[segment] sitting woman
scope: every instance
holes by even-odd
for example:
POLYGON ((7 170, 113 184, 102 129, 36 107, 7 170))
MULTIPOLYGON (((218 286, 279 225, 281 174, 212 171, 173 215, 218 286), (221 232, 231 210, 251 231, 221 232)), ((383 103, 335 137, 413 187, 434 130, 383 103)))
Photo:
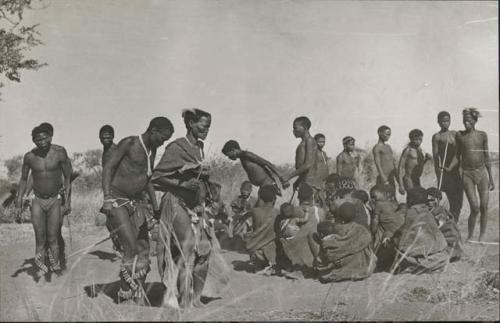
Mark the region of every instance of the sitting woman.
POLYGON ((426 189, 419 187, 415 187, 407 192, 407 200, 408 210, 405 217, 405 221, 398 234, 393 237, 396 247, 397 257, 392 267, 391 271, 402 273, 413 273, 415 274, 428 273, 442 270, 449 261, 450 255, 447 243, 443 234, 440 230, 436 221, 428 205, 428 195, 426 189))
POLYGON ((349 202, 344 202, 336 211, 334 215, 335 222, 323 221, 318 226, 318 234, 314 236, 320 246, 319 255, 316 261, 315 268, 319 277, 320 282, 324 283, 341 281, 346 280, 360 280, 369 277, 375 268, 376 258, 371 248, 371 235, 366 227, 355 222, 356 210, 355 205, 349 202))
POLYGON ((309 185, 302 183, 299 188, 298 197, 300 203, 300 207, 294 207, 290 205, 285 205, 285 209, 281 212, 287 215, 281 215, 274 227, 278 237, 278 246, 284 257, 293 268, 298 268, 305 270, 312 269, 314 257, 308 243, 308 236, 315 232, 318 223, 324 219, 324 211, 313 203, 313 190, 309 185))

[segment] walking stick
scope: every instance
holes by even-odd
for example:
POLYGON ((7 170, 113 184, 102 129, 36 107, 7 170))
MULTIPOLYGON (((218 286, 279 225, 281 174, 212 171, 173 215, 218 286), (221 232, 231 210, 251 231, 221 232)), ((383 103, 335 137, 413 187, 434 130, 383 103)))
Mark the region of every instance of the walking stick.
POLYGON ((293 200, 296 190, 297 189, 294 189, 291 197, 289 203, 291 204, 293 200))
POLYGON ((68 227, 69 236, 70 246, 70 250, 73 251, 72 244, 72 234, 70 220, 70 214, 68 214, 66 215, 67 219, 68 227))
POLYGON ((445 148, 444 156, 442 162, 440 156, 437 157, 439 157, 439 161, 441 170, 440 179, 438 185, 438 190, 441 190, 443 176, 444 170, 443 168, 446 160, 447 154, 448 145, 449 141, 447 140, 445 148))

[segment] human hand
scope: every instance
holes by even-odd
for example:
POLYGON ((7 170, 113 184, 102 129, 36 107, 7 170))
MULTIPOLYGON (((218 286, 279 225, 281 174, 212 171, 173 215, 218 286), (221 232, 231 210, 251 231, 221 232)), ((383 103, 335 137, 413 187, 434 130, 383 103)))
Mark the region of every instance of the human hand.
POLYGON ((159 209, 154 209, 153 212, 153 217, 157 220, 159 220, 161 216, 161 209, 157 208, 159 209))
POLYGON ((389 237, 385 237, 382 241, 382 245, 385 247, 388 247, 390 240, 390 238, 389 237))
POLYGON ((300 180, 296 180, 293 184, 293 189, 295 192, 298 188, 300 184, 299 181, 300 180))
POLYGON ((71 205, 68 203, 66 203, 62 208, 62 212, 63 216, 67 215, 71 213, 71 205))
POLYGON ((187 190, 196 191, 198 190, 200 185, 200 181, 196 179, 193 178, 181 183, 180 186, 181 187, 187 189, 187 190))
POLYGON ((405 195, 406 193, 405 189, 403 188, 405 187, 400 186, 399 188, 399 192, 401 195, 405 195))
POLYGON ((426 162, 428 160, 432 160, 433 158, 431 154, 427 153, 426 152, 425 157, 426 162))
POLYGON ((494 183, 493 178, 489 178, 489 190, 492 191, 496 188, 495 187, 494 183))
POLYGON ((101 208, 100 211, 102 213, 109 216, 113 207, 113 201, 111 200, 107 200, 105 199, 101 208))

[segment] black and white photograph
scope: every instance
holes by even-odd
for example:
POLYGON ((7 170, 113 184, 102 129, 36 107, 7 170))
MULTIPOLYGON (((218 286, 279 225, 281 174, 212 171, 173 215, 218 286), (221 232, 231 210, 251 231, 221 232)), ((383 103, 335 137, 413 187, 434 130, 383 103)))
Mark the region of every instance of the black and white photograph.
POLYGON ((499 29, 497 1, 181 0, 0 0, 0 321, 87 322, 112 321, 500 321, 499 126, 499 29))

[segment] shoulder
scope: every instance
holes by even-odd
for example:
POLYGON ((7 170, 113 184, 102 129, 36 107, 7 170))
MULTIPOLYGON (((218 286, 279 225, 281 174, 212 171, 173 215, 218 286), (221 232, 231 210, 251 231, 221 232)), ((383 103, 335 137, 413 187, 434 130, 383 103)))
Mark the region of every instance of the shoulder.
POLYGON ((54 153, 55 152, 59 155, 64 155, 62 156, 67 157, 67 152, 65 148, 63 146, 52 144, 52 148, 54 149, 54 153))
POLYGON ((117 147, 130 146, 134 144, 137 140, 137 136, 128 136, 119 141, 117 147))
POLYGON ((440 136, 440 134, 438 131, 436 134, 435 132, 432 136, 432 141, 433 141, 437 140, 440 136))
POLYGON ((380 149, 383 147, 380 143, 376 143, 378 144, 375 144, 372 150, 373 152, 377 152, 381 150, 380 149))
POLYGON ((24 161, 28 161, 29 160, 34 156, 35 156, 34 151, 36 148, 33 149, 24 154, 23 159, 24 161))
POLYGON ((487 133, 485 131, 477 130, 478 135, 484 138, 487 138, 487 133))

